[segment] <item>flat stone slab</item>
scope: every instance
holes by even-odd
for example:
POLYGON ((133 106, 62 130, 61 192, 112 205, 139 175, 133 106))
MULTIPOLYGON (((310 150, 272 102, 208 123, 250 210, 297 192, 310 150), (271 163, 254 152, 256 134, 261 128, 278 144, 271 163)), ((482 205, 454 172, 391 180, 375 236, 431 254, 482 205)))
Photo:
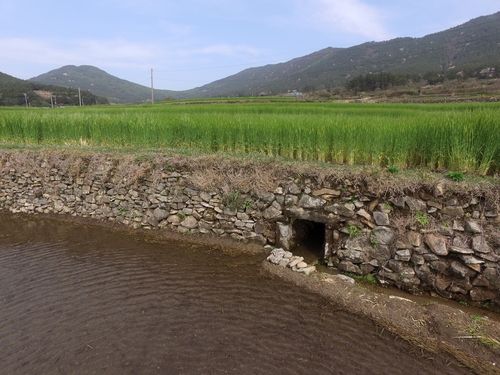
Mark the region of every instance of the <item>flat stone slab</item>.
POLYGON ((329 189, 322 189, 314 191, 313 192, 312 194, 315 196, 319 196, 328 195, 338 197, 341 195, 341 192, 337 190, 329 189))
POLYGON ((311 273, 316 271, 316 267, 314 266, 308 266, 310 267, 301 268, 297 270, 297 272, 302 273, 303 273, 307 276, 309 276, 311 273))
POLYGON ((464 248, 456 246, 451 246, 450 248, 450 252, 461 254, 474 254, 474 250, 468 248, 464 248))
POLYGON ((449 252, 446 245, 446 240, 442 235, 436 234, 428 234, 424 236, 424 241, 428 246, 435 254, 440 256, 444 256, 448 255, 449 252))
POLYGON ((357 215, 362 217, 369 221, 372 219, 370 214, 365 210, 363 209, 361 209, 356 212, 357 215))
POLYGON ((299 201, 299 206, 305 208, 317 208, 321 207, 327 203, 327 201, 321 198, 314 198, 310 196, 306 195, 303 195, 301 199, 299 201))
POLYGON ((279 264, 280 262, 284 257, 286 253, 285 249, 277 248, 275 249, 273 249, 271 253, 267 258, 268 261, 275 264, 279 264))
POLYGON ((480 224, 477 222, 473 220, 466 220, 465 225, 465 231, 478 234, 482 233, 482 229, 480 224))
POLYGON ((479 235, 474 237, 473 238, 472 243, 472 247, 474 251, 481 253, 485 253, 486 254, 491 253, 491 248, 486 241, 484 237, 484 236, 479 235))
POLYGON ((462 207, 458 206, 445 206, 441 211, 442 214, 454 217, 463 217, 464 215, 464 211, 462 207))
POLYGON ((288 265, 289 268, 293 267, 297 265, 305 259, 302 257, 292 257, 288 265))
POLYGON ((349 283, 354 284, 355 284, 355 279, 352 278, 348 276, 340 274, 336 275, 333 275, 333 277, 349 283))
POLYGON ((483 264, 486 262, 483 260, 481 260, 473 256, 467 255, 461 255, 460 258, 467 264, 483 264))

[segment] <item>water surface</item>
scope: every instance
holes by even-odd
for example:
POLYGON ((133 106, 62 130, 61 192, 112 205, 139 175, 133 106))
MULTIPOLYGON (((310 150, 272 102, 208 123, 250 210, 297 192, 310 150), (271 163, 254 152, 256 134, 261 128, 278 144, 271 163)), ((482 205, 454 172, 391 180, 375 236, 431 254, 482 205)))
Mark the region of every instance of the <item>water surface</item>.
POLYGON ((35 218, 18 217, 3 213, 0 218, 0 374, 301 374, 470 374, 449 357, 429 355, 414 349, 402 340, 384 331, 370 321, 339 310, 330 301, 263 273, 259 267, 264 254, 227 254, 213 248, 150 238, 141 235, 35 218))

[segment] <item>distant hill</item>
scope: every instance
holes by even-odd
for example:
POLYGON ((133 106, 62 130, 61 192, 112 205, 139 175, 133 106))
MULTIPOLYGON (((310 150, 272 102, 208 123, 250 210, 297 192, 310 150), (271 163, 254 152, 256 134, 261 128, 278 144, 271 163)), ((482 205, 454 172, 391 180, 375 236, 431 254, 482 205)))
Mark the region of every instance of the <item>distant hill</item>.
MULTIPOLYGON (((27 104, 33 107, 47 107, 53 104, 62 105, 79 105, 79 94, 77 89, 48 85, 22 80, 0 72, 0 106, 24 106, 27 104)), ((82 90, 80 94, 84 105, 103 104, 108 104, 108 99, 97 96, 82 90)))
MULTIPOLYGON (((68 65, 45 73, 33 78, 28 81, 61 86, 77 88, 79 87, 83 90, 87 90, 97 95, 106 97, 112 103, 136 103, 145 102, 151 99, 151 89, 147 87, 124 80, 111 75, 104 71, 95 67, 86 65, 78 66, 68 65)), ((175 97, 175 91, 159 90, 154 90, 154 96, 155 100, 162 100, 168 97, 175 97)))
POLYGON ((445 72, 451 69, 458 70, 462 69, 494 67, 500 68, 500 12, 491 15, 480 17, 456 27, 420 38, 399 38, 382 42, 370 42, 344 49, 329 48, 283 63, 248 69, 234 75, 186 92, 185 94, 194 97, 227 96, 240 96, 257 95, 261 93, 278 94, 293 90, 325 89, 343 86, 347 80, 362 74, 384 72, 399 74, 423 75, 429 72, 445 72))
MULTIPOLYGON (((463 70, 476 70, 491 67, 500 73, 500 12, 487 16, 479 17, 456 27, 420 38, 399 38, 382 42, 370 42, 348 48, 328 48, 282 63, 247 69, 236 74, 194 89, 183 91, 155 90, 155 100, 161 100, 167 97, 181 99, 203 97, 247 96, 279 94, 294 90, 309 91, 342 87, 349 80, 360 75, 383 72, 423 76, 428 73, 441 74, 449 73, 456 74, 463 70)), ((148 101, 151 95, 150 88, 120 79, 92 66, 66 66, 30 79, 30 81, 69 87, 79 87, 97 95, 106 97, 111 103, 134 103, 148 101)))

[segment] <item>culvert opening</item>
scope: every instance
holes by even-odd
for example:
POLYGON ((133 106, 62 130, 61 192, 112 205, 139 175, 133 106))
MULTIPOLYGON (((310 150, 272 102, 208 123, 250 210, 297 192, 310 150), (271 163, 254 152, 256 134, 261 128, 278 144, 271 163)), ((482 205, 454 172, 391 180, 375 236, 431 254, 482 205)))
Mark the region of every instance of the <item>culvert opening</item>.
POLYGON ((295 220, 292 225, 292 235, 294 245, 291 250, 294 255, 303 256, 305 261, 309 263, 315 260, 322 260, 324 256, 325 226, 325 224, 306 220, 295 220))

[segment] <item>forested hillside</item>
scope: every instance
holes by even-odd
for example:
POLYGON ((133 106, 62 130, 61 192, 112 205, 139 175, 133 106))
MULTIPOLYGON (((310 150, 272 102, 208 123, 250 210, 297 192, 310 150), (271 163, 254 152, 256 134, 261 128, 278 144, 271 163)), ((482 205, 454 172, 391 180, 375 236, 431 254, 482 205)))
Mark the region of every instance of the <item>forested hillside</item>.
POLYGON ((329 48, 283 63, 245 70, 237 74, 189 91, 190 96, 220 96, 257 95, 261 93, 272 94, 284 93, 290 90, 309 91, 315 89, 330 89, 344 86, 346 82, 355 77, 371 73, 389 72, 395 74, 423 76, 427 74, 444 75, 450 72, 456 74, 462 71, 476 71, 499 65, 500 59, 500 13, 477 18, 459 26, 420 38, 399 38, 382 42, 370 42, 344 49, 329 48))
MULTIPOLYGON (((137 103, 146 102, 151 100, 151 89, 147 87, 118 78, 102 70, 95 67, 86 65, 79 66, 67 65, 30 79, 29 82, 37 82, 45 84, 55 85, 75 88, 79 87, 97 95, 106 97, 111 103, 137 103)), ((154 90, 154 94, 155 100, 162 100, 168 97, 175 97, 175 91, 158 90, 154 90)))
MULTIPOLYGON (((64 87, 52 85, 46 85, 38 83, 26 81, 16 78, 0 72, 0 106, 20 106, 43 107, 48 107, 54 105, 63 106, 70 105, 79 105, 79 96, 78 89, 64 87)), ((106 98, 96 96, 86 90, 80 90, 80 96, 84 105, 109 104, 106 98)))

